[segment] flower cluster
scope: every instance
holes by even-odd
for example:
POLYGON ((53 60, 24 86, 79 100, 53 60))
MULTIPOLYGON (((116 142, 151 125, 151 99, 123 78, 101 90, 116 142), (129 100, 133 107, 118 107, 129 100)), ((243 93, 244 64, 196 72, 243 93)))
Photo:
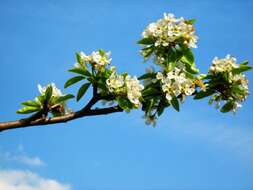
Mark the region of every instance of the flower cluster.
POLYGON ((210 102, 216 101, 217 109, 220 105, 220 101, 225 100, 226 102, 229 106, 226 110, 223 109, 225 113, 225 111, 229 111, 231 110, 235 112, 237 108, 241 107, 241 102, 245 101, 249 93, 248 82, 245 75, 241 73, 245 70, 246 67, 248 70, 248 66, 241 64, 237 64, 237 59, 229 55, 222 59, 220 59, 216 57, 213 59, 212 65, 209 69, 209 75, 210 75, 212 79, 210 81, 210 86, 214 86, 218 92, 218 93, 214 94, 210 100, 210 102), (217 82, 216 81, 218 77, 222 77, 223 83, 217 82))
POLYGON ((177 18, 172 14, 168 14, 164 13, 164 18, 160 19, 156 22, 149 24, 142 34, 143 38, 150 38, 155 39, 155 46, 165 46, 165 47, 175 43, 179 41, 184 43, 183 44, 190 48, 197 48, 196 43, 198 38, 195 34, 195 29, 191 21, 185 20, 182 16, 181 18, 177 18))
POLYGON ((38 113, 33 116, 39 117, 40 116, 47 116, 49 112, 50 113, 55 117, 56 116, 61 116, 67 114, 71 112, 71 110, 66 107, 66 104, 67 100, 72 99, 74 96, 70 94, 62 94, 61 90, 57 88, 55 84, 51 83, 46 86, 42 87, 39 83, 38 88, 40 95, 36 96, 34 100, 30 100, 21 103, 23 107, 21 109, 17 110, 17 113, 22 114, 28 114, 36 112, 38 113))
POLYGON ((107 65, 111 63, 112 58, 110 58, 111 52, 106 52, 102 50, 97 50, 99 51, 93 51, 90 55, 86 55, 84 52, 81 52, 78 54, 80 58, 80 61, 77 61, 79 62, 75 64, 75 67, 79 68, 80 67, 85 63, 89 63, 92 66, 99 71, 100 71, 107 65))
POLYGON ((141 105, 140 101, 141 95, 142 97, 141 91, 143 90, 144 86, 141 84, 140 83, 136 76, 132 77, 130 75, 126 74, 118 75, 115 70, 114 70, 110 76, 106 81, 106 84, 109 91, 114 94, 122 97, 126 96, 128 99, 136 108, 140 106, 141 105))
POLYGON ((132 77, 128 75, 127 75, 125 79, 126 86, 127 92, 127 96, 131 103, 132 103, 137 107, 141 106, 140 105, 140 98, 142 94, 141 93, 141 92, 144 88, 145 87, 141 84, 140 83, 136 76, 132 77))
POLYGON ((221 59, 220 59, 217 57, 214 58, 212 62, 212 66, 209 68, 209 72, 213 73, 230 72, 235 68, 238 68, 239 66, 240 65, 236 64, 236 58, 235 58, 228 54, 225 58, 221 59))
MULTIPOLYGON (((73 96, 68 94, 63 94, 60 89, 57 88, 54 82, 49 84, 43 87, 39 84, 38 85, 38 89, 41 95, 42 96, 46 96, 47 91, 51 86, 52 90, 52 94, 51 97, 47 100, 48 102, 49 111, 54 115, 52 116, 58 116, 67 114, 71 112, 71 111, 66 105, 66 101, 71 98, 73 98, 73 96)), ((38 96, 37 98, 36 96, 35 101, 40 101, 38 96)))
POLYGON ((49 85, 42 87, 39 83, 38 85, 38 89, 41 95, 44 95, 46 92, 47 88, 51 86, 52 88, 52 96, 55 97, 59 97, 64 95, 62 94, 61 90, 56 87, 55 83, 52 83, 48 84, 49 85))
POLYGON ((165 77, 161 72, 157 72, 156 79, 161 81, 162 85, 162 90, 166 95, 166 99, 170 102, 174 96, 176 97, 180 95, 185 96, 183 95, 189 96, 193 94, 195 90, 195 85, 194 80, 190 79, 185 76, 185 73, 181 72, 182 71, 176 68, 173 71, 166 73, 165 77))
POLYGON ((115 66, 111 68, 112 73, 108 79, 107 78, 106 82, 108 89, 110 92, 118 94, 124 91, 124 89, 125 79, 123 75, 118 75, 116 72, 115 66))

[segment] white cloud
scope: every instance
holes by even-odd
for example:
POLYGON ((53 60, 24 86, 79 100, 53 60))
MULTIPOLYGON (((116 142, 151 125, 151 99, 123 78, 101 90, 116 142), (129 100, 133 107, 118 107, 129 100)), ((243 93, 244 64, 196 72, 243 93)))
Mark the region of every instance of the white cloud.
MULTIPOLYGON (((243 161, 250 160, 250 163, 253 157, 253 132, 251 128, 247 126, 227 126, 223 123, 219 123, 211 121, 206 122, 202 121, 195 122, 187 121, 177 121, 178 123, 173 126, 166 127, 162 127, 161 131, 166 131, 165 134, 169 135, 173 138, 178 140, 182 140, 191 142, 196 141, 200 141, 208 145, 213 145, 219 148, 230 151, 232 153, 239 156, 245 160, 243 161)), ((168 124, 162 123, 163 126, 168 124)))
POLYGON ((45 165, 43 161, 38 157, 37 156, 35 157, 29 157, 25 155, 20 155, 22 156, 17 156, 16 159, 18 161, 25 164, 32 166, 41 166, 45 165))
POLYGON ((0 190, 71 190, 71 186, 67 184, 63 184, 53 179, 49 179, 43 178, 40 176, 30 171, 14 170, 0 170, 0 190))
POLYGON ((17 162, 31 166, 43 166, 46 164, 37 156, 28 156, 24 151, 24 149, 22 145, 19 145, 17 151, 15 152, 0 152, 0 162, 17 162))

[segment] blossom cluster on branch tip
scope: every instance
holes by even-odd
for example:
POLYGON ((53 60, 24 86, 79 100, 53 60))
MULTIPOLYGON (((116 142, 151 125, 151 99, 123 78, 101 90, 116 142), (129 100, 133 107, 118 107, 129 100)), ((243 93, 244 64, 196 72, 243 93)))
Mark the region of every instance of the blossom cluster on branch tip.
POLYGON ((47 88, 51 86, 52 88, 52 96, 54 97, 58 97, 63 96, 63 95, 60 89, 56 87, 55 83, 51 83, 43 87, 39 84, 38 85, 38 89, 41 95, 45 95, 47 88))
POLYGON ((16 112, 22 114, 27 114, 36 112, 40 113, 40 116, 44 115, 45 116, 49 114, 47 113, 50 113, 54 116, 59 116, 67 114, 72 111, 66 106, 67 99, 68 100, 74 97, 73 95, 69 94, 63 94, 60 89, 58 89, 54 83, 51 83, 43 87, 39 84, 38 87, 40 94, 39 96, 35 97, 35 100, 29 100, 20 104, 24 106, 16 112))
POLYGON ((209 69, 209 72, 214 73, 228 72, 231 73, 234 68, 238 68, 240 66, 235 62, 237 61, 235 57, 232 57, 232 56, 228 54, 225 58, 220 59, 217 57, 214 58, 212 62, 212 64, 209 69))
POLYGON ((156 78, 161 81, 162 86, 162 90, 166 95, 166 99, 169 101, 171 101, 173 96, 177 96, 176 97, 180 95, 182 96, 182 99, 184 99, 184 96, 189 96, 193 94, 195 90, 195 84, 194 80, 187 78, 185 74, 180 69, 176 68, 173 71, 166 73, 165 77, 161 72, 159 72, 157 73, 156 78))
POLYGON ((132 77, 130 75, 126 74, 124 74, 118 75, 115 70, 114 70, 106 81, 107 86, 109 91, 117 96, 123 96, 121 97, 127 96, 128 100, 133 104, 135 108, 138 108, 141 104, 140 100, 142 93, 141 95, 141 91, 145 88, 144 87, 137 78, 136 76, 132 77))
POLYGON ((153 23, 149 24, 142 34, 143 38, 150 38, 154 39, 155 43, 153 44, 156 46, 168 46, 172 44, 173 45, 178 42, 180 41, 181 42, 185 45, 190 48, 195 48, 197 47, 196 43, 198 38, 195 34, 195 29, 193 25, 192 24, 192 20, 185 20, 183 17, 177 18, 172 14, 168 14, 164 13, 164 18, 160 19, 157 21, 153 23))
POLYGON ((216 101, 216 108, 220 108, 222 100, 226 102, 221 109, 222 112, 232 111, 235 112, 237 108, 241 107, 241 103, 246 100, 246 99, 249 94, 248 81, 243 73, 244 72, 252 68, 246 64, 249 62, 244 62, 238 65, 236 58, 231 56, 232 55, 228 55, 224 58, 219 59, 218 57, 214 57, 212 64, 209 69, 209 72, 207 76, 210 80, 208 82, 208 87, 210 92, 210 89, 215 89, 216 93, 214 92, 209 102, 210 104, 216 101))
POLYGON ((89 63, 91 66, 100 71, 103 70, 106 65, 110 64, 110 63, 112 60, 112 58, 110 58, 111 52, 106 52, 100 49, 101 50, 95 51, 94 51, 89 55, 87 55, 83 52, 81 52, 79 53, 80 59, 75 65, 77 67, 83 66, 84 64, 89 63))

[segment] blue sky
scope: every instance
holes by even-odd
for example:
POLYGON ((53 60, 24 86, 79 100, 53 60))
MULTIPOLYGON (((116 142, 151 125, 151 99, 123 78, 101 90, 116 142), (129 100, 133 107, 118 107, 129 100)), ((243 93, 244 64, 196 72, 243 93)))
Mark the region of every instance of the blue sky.
MULTIPOLYGON (((180 114, 171 109, 167 110, 159 120, 156 129, 145 125, 140 111, 133 111, 129 114, 119 113, 107 116, 84 118, 65 124, 7 131, 0 134, 0 190, 8 190, 7 185, 12 185, 16 179, 22 179, 28 187, 32 186, 33 190, 39 190, 46 186, 54 190, 84 190, 163 190, 167 189, 180 190, 253 190, 253 124, 252 111, 253 97, 249 97, 237 114, 222 114, 207 104, 207 100, 194 101, 190 98, 182 105, 180 114)), ((1 83, 0 104, 0 120, 5 121, 20 118, 15 113, 22 101, 33 98, 37 93, 37 83, 44 85, 50 82, 54 82, 63 89, 64 82, 72 75, 65 71, 74 64, 74 52, 81 50, 88 53, 99 48, 112 51, 113 64, 122 72, 126 71, 133 75, 140 75, 149 64, 143 64, 136 41, 147 24, 160 18, 164 12, 170 12, 178 16, 197 19, 196 27, 199 38, 198 47, 195 51, 197 66, 205 73, 214 56, 223 57, 229 53, 237 57, 239 61, 246 60, 253 61, 252 15, 253 1, 247 0, 179 1, 162 0, 150 1, 101 1, 8 1, 0 0, 0 79, 1 83)), ((77 109, 85 103, 85 99, 79 103, 70 103, 70 107, 77 109)), ((253 80, 252 71, 248 75, 251 84, 253 80)), ((75 92, 77 88, 71 88, 67 92, 75 92)))

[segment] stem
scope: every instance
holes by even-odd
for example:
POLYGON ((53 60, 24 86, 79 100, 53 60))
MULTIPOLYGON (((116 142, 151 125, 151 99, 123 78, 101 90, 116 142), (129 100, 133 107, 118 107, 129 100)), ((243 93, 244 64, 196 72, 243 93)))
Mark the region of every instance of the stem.
POLYGON ((60 123, 65 123, 72 120, 83 117, 89 116, 104 115, 117 112, 122 112, 123 110, 118 106, 114 106, 112 107, 96 109, 88 109, 86 110, 82 109, 76 112, 75 112, 62 116, 50 118, 40 118, 33 120, 32 120, 29 118, 22 119, 14 121, 0 123, 0 132, 6 130, 14 129, 18 128, 22 128, 40 125, 46 125, 60 123))
POLYGON ((54 117, 50 118, 44 118, 42 113, 35 114, 30 117, 14 121, 6 122, 0 122, 0 132, 6 130, 36 126, 41 125, 47 125, 59 123, 65 123, 69 121, 83 117, 100 115, 104 115, 117 112, 121 112, 124 110, 118 106, 114 106, 105 108, 91 109, 93 105, 94 105, 100 100, 104 99, 105 98, 99 96, 99 94, 97 94, 97 89, 95 86, 93 89, 93 96, 89 102, 80 110, 63 116, 54 117))

